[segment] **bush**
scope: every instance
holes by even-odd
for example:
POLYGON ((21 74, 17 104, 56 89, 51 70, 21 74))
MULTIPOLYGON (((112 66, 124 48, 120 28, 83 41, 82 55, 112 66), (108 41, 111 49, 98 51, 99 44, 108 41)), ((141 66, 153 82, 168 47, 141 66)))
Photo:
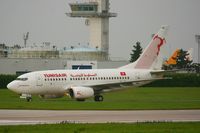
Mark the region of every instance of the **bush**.
POLYGON ((16 79, 18 77, 15 75, 0 75, 0 88, 7 88, 7 84, 8 84, 12 81, 16 79))
POLYGON ((149 84, 143 86, 150 87, 200 87, 200 76, 197 74, 191 73, 183 74, 175 73, 173 74, 166 74, 165 77, 171 77, 172 79, 161 80, 155 81, 149 84))

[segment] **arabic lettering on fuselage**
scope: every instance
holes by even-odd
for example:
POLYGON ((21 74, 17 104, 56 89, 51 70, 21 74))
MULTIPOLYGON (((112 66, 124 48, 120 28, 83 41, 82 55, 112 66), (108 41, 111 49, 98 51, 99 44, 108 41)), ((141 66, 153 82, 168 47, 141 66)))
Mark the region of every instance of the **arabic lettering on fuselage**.
POLYGON ((67 74, 63 73, 59 73, 55 74, 45 74, 43 75, 47 78, 48 77, 67 77, 67 74))
POLYGON ((82 74, 72 74, 69 76, 74 77, 94 77, 98 75, 96 73, 92 74, 86 74, 80 73, 82 74))

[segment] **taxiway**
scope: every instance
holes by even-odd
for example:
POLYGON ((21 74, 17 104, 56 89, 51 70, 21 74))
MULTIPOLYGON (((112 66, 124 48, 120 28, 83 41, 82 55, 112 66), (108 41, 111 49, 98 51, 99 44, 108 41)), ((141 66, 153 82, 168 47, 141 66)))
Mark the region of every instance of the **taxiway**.
POLYGON ((200 110, 156 110, 134 111, 72 111, 63 111, 41 110, 0 110, 0 125, 15 125, 36 124, 41 124, 62 123, 109 123, 111 122, 118 123, 116 122, 123 123, 148 122, 181 122, 200 121, 200 110))

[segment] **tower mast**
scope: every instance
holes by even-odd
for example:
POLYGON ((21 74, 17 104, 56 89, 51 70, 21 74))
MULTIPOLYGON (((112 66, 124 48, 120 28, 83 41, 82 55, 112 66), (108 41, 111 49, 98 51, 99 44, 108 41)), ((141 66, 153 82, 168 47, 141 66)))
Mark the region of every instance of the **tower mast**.
POLYGON ((29 36, 29 32, 26 33, 26 35, 25 33, 23 37, 24 41, 24 46, 26 49, 27 43, 27 41, 29 36))

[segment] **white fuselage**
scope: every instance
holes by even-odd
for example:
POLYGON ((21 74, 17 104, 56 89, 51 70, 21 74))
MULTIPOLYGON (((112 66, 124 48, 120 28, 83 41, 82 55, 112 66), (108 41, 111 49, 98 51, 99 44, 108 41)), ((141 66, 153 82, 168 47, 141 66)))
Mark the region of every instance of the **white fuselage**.
POLYGON ((132 82, 133 84, 131 85, 136 85, 138 86, 142 84, 147 80, 151 79, 152 78, 149 70, 139 70, 135 69, 133 70, 129 69, 125 70, 117 69, 97 69, 95 70, 56 70, 40 71, 28 73, 23 75, 19 76, 17 80, 15 80, 8 85, 8 88, 17 93, 22 94, 36 94, 40 95, 45 94, 63 94, 67 91, 66 90, 72 87, 82 86, 83 87, 90 87, 102 85, 112 84, 114 85, 118 83, 123 83, 132 82), (142 81, 140 80, 144 80, 144 82, 140 82, 138 85, 137 81, 142 81), (136 81, 137 83, 134 83, 136 81))

